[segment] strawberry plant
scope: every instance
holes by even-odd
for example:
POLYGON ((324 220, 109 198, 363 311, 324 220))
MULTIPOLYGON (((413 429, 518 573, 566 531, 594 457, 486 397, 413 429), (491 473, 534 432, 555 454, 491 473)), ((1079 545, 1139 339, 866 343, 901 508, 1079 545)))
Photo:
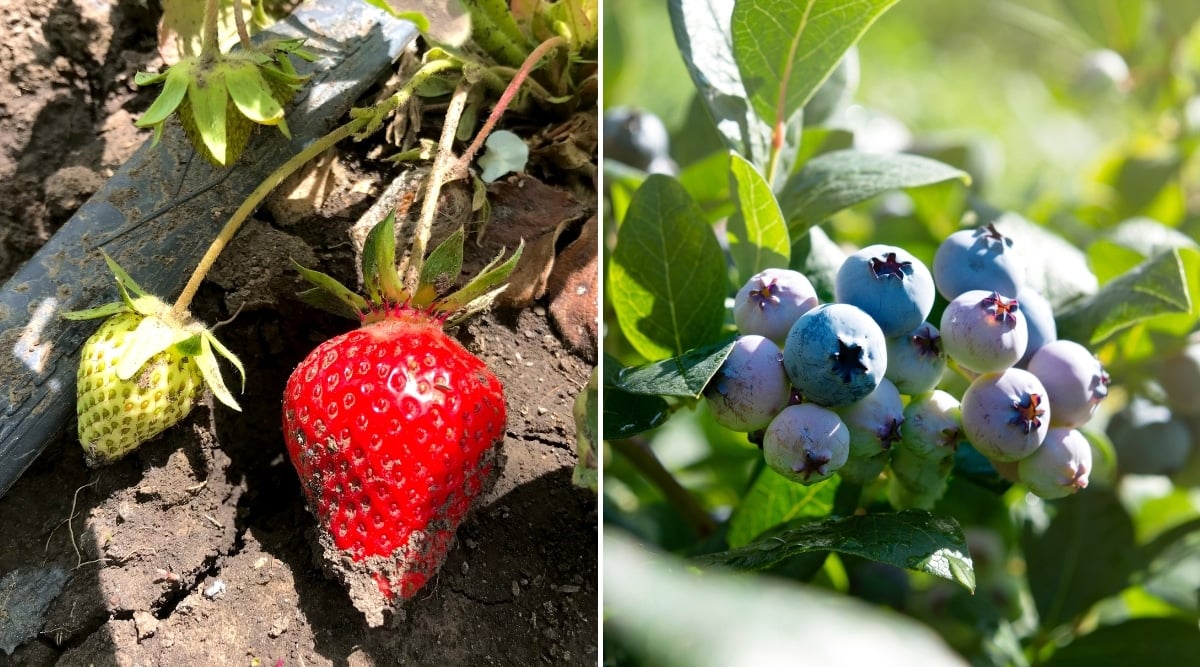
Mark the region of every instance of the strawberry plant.
MULTIPOLYGON (((604 452, 606 653, 618 664, 722 665, 779 662, 1029 665, 1120 664, 1151 654, 1164 663, 1186 662, 1197 647, 1194 563, 1200 513, 1193 499, 1194 419, 1186 416, 1200 389, 1190 369, 1200 317, 1194 112, 1200 15, 1163 3, 1063 3, 1057 11, 1021 9, 1020 42, 1028 53, 1051 48, 1033 25, 1111 47, 1103 60, 1077 53, 1086 86, 1059 74, 1063 106, 1094 104, 1140 119, 1136 129, 1078 161, 1061 176, 1092 181, 1072 191, 1029 176, 1068 162, 1056 145, 1028 172, 996 173, 977 144, 932 134, 977 116, 975 100, 996 97, 997 81, 1055 79, 1032 58, 1014 57, 996 80, 969 69, 922 79, 928 68, 954 69, 950 33, 1010 47, 975 30, 985 3, 923 5, 878 1, 669 0, 666 13, 620 1, 606 6, 606 129, 606 238, 604 452), (819 301, 786 316, 777 290, 760 276, 799 273, 819 301), (1138 62, 1107 89, 1095 83, 1112 55, 1138 62), (764 335, 781 345, 771 363, 745 360, 764 335), (1160 407, 1154 417, 1111 417, 1146 400, 1160 407), (657 46, 648 36, 670 30, 675 42, 657 46), (918 117, 926 123, 911 131, 894 116, 918 117), (1097 16, 1119 8, 1123 19, 1110 24, 1097 16), (1133 649, 1128 637, 1155 637, 1133 649), (1172 434, 1160 448, 1150 433, 1172 434), (891 62, 900 53, 911 72, 891 62)), ((1039 156, 1027 136, 1043 129, 1012 112, 1003 125, 1023 166, 1039 156)), ((1090 131, 1113 124, 1090 107, 1071 122, 1090 131)))

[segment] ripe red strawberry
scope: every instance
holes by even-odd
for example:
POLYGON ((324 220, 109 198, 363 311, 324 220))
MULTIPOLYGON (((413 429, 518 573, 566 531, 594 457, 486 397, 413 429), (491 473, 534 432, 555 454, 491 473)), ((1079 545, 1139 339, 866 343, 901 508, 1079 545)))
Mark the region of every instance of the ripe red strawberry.
MULTIPOLYGON (((326 564, 350 587, 352 599, 373 626, 383 623, 382 611, 414 596, 439 569, 473 501, 487 485, 505 429, 506 412, 502 385, 485 364, 443 332, 443 324, 452 311, 469 312, 487 305, 499 290, 492 289, 510 272, 516 257, 484 273, 458 293, 424 304, 401 289, 394 262, 394 227, 390 218, 373 230, 362 257, 370 302, 339 286, 326 276, 302 269, 303 274, 338 296, 361 316, 364 326, 320 344, 291 374, 285 392, 283 410, 284 437, 311 509, 317 517, 326 564)), ((459 233, 432 253, 415 295, 429 294, 431 285, 459 272, 463 236, 459 233)))

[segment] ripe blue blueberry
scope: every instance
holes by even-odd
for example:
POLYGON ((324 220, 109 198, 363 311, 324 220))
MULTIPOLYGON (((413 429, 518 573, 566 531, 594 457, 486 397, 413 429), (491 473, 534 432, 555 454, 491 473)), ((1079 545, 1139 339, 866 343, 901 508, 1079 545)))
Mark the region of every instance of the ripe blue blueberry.
POLYGON ((997 230, 994 225, 990 224, 976 229, 958 231, 951 234, 939 245, 934 258, 933 275, 938 291, 949 301, 966 291, 975 290, 993 291, 1008 295, 1015 295, 1024 281, 1024 266, 1014 246, 1014 241, 997 230))
POLYGON ((1042 445, 1035 452, 1018 462, 1018 477, 1036 495, 1045 499, 1055 499, 1070 495, 1087 486, 1092 465, 1092 450, 1087 440, 1078 430, 1067 428, 1050 428, 1042 445))
POLYGON ((994 292, 973 290, 962 293, 951 302, 943 312, 940 325, 943 346, 948 356, 969 369, 979 373, 998 371, 1012 366, 1023 356, 1028 340, 1028 330, 1017 300, 994 292))
POLYGON ((924 322, 903 336, 888 338, 886 344, 888 361, 886 375, 902 394, 913 396, 931 391, 937 386, 947 365, 946 357, 939 330, 928 322, 924 322))
POLYGON ((1034 353, 1047 343, 1057 340, 1057 330, 1052 307, 1042 295, 1031 287, 1025 286, 1018 289, 1017 298, 1022 313, 1025 317, 1028 331, 1028 341, 1025 353, 1015 365, 1021 368, 1026 368, 1034 353))
POLYGON ((972 445, 987 458, 1002 462, 1015 462, 1033 453, 1041 444, 1049 428, 1051 411, 1044 386, 1033 374, 1020 369, 1011 368, 1001 372, 984 374, 975 379, 963 394, 961 408, 963 429, 972 445))
POLYGON ((1099 404, 1108 394, 1109 376, 1103 369, 1098 359, 1080 344, 1067 340, 1058 340, 1045 344, 1030 360, 1027 369, 1039 378, 1046 389, 1053 414, 1052 426, 1077 427, 1088 422, 1099 404))
POLYGON ((900 447, 925 460, 943 460, 951 457, 956 450, 959 442, 963 438, 961 407, 959 400, 952 395, 942 390, 935 390, 929 393, 916 397, 904 408, 905 425, 900 447))
POLYGON ((1175 416, 1169 408, 1153 403, 1143 397, 1136 397, 1112 417, 1107 428, 1107 433, 1116 450, 1118 470, 1124 474, 1171 474, 1183 468, 1187 462, 1193 446, 1191 432, 1186 422, 1175 416))
POLYGON ((776 416, 767 427, 763 439, 764 459, 771 468, 789 479, 808 485, 828 478, 844 465, 849 455, 849 434, 844 424, 835 412, 807 403, 787 407, 776 416))
POLYGON ((606 110, 604 114, 604 151, 605 157, 651 173, 675 173, 677 168, 669 156, 669 135, 666 126, 656 115, 648 111, 626 107, 614 107, 606 110))
POLYGON ((818 304, 818 298, 812 283, 802 274, 794 270, 772 268, 763 271, 753 276, 744 284, 735 297, 733 313, 735 323, 740 333, 762 335, 782 346, 791 327, 799 317, 810 310, 818 304))
POLYGON ((754 334, 738 337, 724 363, 705 388, 704 396, 715 421, 728 429, 741 432, 748 432, 765 428, 774 416, 788 405, 791 389, 782 364, 782 351, 769 339, 754 334))
POLYGON ((894 246, 879 244, 863 248, 845 259, 836 275, 835 294, 838 301, 857 306, 873 318, 888 337, 903 335, 918 326, 928 315, 933 305, 935 294, 933 279, 929 271, 921 261, 903 249, 894 246))
POLYGON ((862 399, 851 404, 840 407, 835 410, 847 427, 850 439, 850 449, 851 457, 867 457, 876 455, 891 449, 892 445, 901 439, 901 426, 904 421, 904 406, 899 392, 893 383, 885 378, 881 380, 876 389, 862 399))
POLYGON ((865 397, 875 389, 886 372, 886 341, 880 328, 871 317, 857 307, 847 304, 834 303, 820 305, 801 316, 790 329, 784 348, 784 367, 793 385, 806 400, 827 407, 847 405, 865 397))

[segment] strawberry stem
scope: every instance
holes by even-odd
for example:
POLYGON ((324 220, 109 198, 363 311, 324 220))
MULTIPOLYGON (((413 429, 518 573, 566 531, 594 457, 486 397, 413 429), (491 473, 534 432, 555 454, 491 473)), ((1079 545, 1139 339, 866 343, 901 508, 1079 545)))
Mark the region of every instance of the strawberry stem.
POLYGON ((415 230, 404 281, 409 295, 415 295, 419 287, 419 280, 424 261, 425 249, 431 234, 433 220, 436 214, 440 190, 457 164, 452 148, 472 84, 464 77, 456 87, 447 109, 438 148, 430 172, 422 205, 421 215, 415 230))
POLYGON ((470 164, 496 125, 517 92, 536 64, 551 50, 558 47, 567 45, 567 40, 560 36, 555 36, 543 42, 529 54, 516 73, 492 110, 485 124, 460 159, 456 168, 460 173, 465 172, 466 166, 470 164))
POLYGON ((252 46, 244 17, 243 8, 243 0, 234 0, 233 11, 236 27, 240 43, 243 49, 250 50, 252 46))
POLYGON ((219 15, 219 0, 207 0, 206 4, 201 47, 201 55, 203 59, 211 61, 219 55, 218 27, 219 15))
POLYGON ((226 223, 201 259, 172 308, 174 316, 184 318, 202 282, 225 247, 234 237, 242 224, 261 203, 278 185, 308 162, 346 138, 370 128, 374 120, 395 110, 407 102, 417 88, 441 71, 461 66, 453 60, 438 60, 428 63, 416 72, 406 84, 390 97, 379 102, 364 113, 355 114, 351 120, 310 144, 279 167, 262 181, 242 203, 226 223))

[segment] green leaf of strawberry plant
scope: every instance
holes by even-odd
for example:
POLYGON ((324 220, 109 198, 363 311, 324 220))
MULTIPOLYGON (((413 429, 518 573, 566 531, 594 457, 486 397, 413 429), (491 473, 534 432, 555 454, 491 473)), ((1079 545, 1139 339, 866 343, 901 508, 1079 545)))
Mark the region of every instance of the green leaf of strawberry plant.
POLYGON ((522 33, 505 0, 464 0, 462 4, 466 7, 471 17, 472 39, 500 64, 518 68, 530 53, 528 37, 522 33))
MULTIPOLYGON (((462 269, 465 234, 463 228, 459 227, 454 233, 436 247, 429 255, 422 266, 419 282, 422 285, 431 285, 436 287, 442 285, 447 287, 454 284, 462 269)), ((444 291, 443 288, 435 291, 444 291)))
POLYGON ((738 506, 730 520, 727 541, 730 547, 735 548, 745 546, 771 528, 784 523, 806 519, 815 519, 828 517, 833 508, 834 497, 841 478, 836 476, 809 486, 798 484, 781 476, 769 467, 764 467, 738 506))
POLYGON ((396 264, 395 223, 395 214, 393 210, 369 231, 365 239, 361 255, 361 269, 366 289, 371 300, 377 302, 383 299, 399 302, 404 300, 405 292, 396 264))
POLYGON ((304 302, 331 313, 353 319, 358 319, 369 307, 365 299, 327 274, 306 268, 292 261, 295 267, 302 277, 316 287, 301 292, 297 295, 304 302))
POLYGON ((1056 502, 1057 513, 1043 532, 1037 533, 1032 526, 1027 526, 1021 540, 1026 559, 1030 590, 1035 601, 1042 627, 1049 629, 1070 621, 1088 610, 1097 602, 1124 589, 1128 584, 1137 555, 1132 520, 1120 501, 1111 490, 1098 487, 1056 502))
POLYGON ((726 341, 694 349, 668 359, 636 367, 623 369, 616 377, 614 384, 620 389, 635 394, 699 398, 704 388, 730 354, 736 339, 732 338, 726 341))
POLYGON ((719 132, 730 148, 761 168, 767 163, 773 127, 753 110, 746 97, 746 90, 735 57, 730 25, 735 0, 669 0, 668 7, 675 38, 692 79, 719 132))
POLYGON ((205 80, 190 82, 187 97, 199 137, 213 158, 221 165, 227 164, 227 115, 228 89, 223 85, 223 77, 221 81, 205 80))
POLYGON ((1109 282, 1096 293, 1073 304, 1056 318, 1059 336, 1093 345, 1136 323, 1164 314, 1189 312, 1192 308, 1192 296, 1187 285, 1185 268, 1179 250, 1170 250, 1148 260, 1121 276, 1109 282))
POLYGON ((754 166, 739 155, 733 154, 730 159, 730 188, 736 192, 736 212, 728 220, 731 253, 738 273, 737 283, 741 283, 763 269, 787 267, 790 260, 791 244, 786 224, 770 186, 754 166))
POLYGON ((693 561, 703 565, 714 565, 746 570, 763 570, 796 555, 820 551, 831 551, 859 556, 879 562, 927 573, 959 584, 970 591, 974 591, 975 580, 973 567, 961 528, 954 519, 935 515, 919 510, 907 510, 897 513, 877 513, 816 521, 792 522, 781 527, 745 546, 727 551, 698 557, 693 561))
POLYGON ((960 180, 967 185, 972 180, 966 172, 940 162, 915 155, 901 154, 868 154, 852 150, 843 150, 827 153, 813 158, 787 180, 779 194, 779 202, 793 239, 801 237, 812 226, 820 223, 839 211, 872 198, 889 190, 913 188, 953 180, 960 180))
POLYGON ((738 0, 734 5, 730 24, 734 55, 751 104, 758 116, 771 126, 785 122, 805 106, 816 91, 835 69, 848 49, 856 43, 875 20, 899 0, 862 0, 850 3, 839 0, 738 0))
POLYGON ((1195 656, 1200 655, 1200 636, 1193 622, 1176 618, 1135 618, 1111 625, 1105 625, 1057 650, 1045 664, 1049 667, 1089 667, 1095 665, 1110 664, 1183 665, 1195 660, 1195 656))
POLYGON ((678 182, 667 176, 656 174, 649 176, 635 194, 619 230, 617 246, 612 252, 609 269, 609 291, 618 324, 633 348, 648 359, 661 359, 682 354, 688 350, 712 343, 720 338, 725 315, 724 300, 729 289, 723 253, 701 210, 678 182))
POLYGON ((524 248, 523 238, 509 259, 501 263, 504 250, 461 289, 446 297, 434 302, 434 310, 444 313, 453 313, 447 321, 452 324, 460 321, 488 307, 497 295, 507 287, 506 281, 520 259, 524 248))

